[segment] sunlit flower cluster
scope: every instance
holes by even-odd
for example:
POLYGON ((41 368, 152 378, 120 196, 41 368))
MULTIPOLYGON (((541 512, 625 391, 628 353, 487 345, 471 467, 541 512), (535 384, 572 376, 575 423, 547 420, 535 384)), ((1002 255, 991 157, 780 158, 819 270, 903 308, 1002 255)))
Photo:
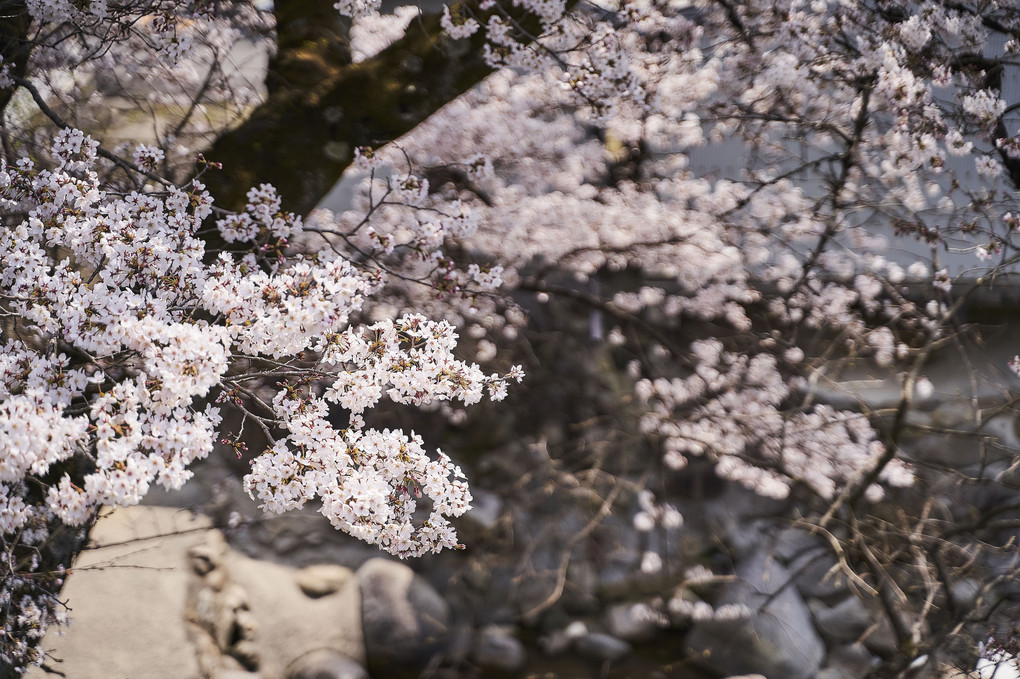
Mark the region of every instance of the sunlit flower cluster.
MULTIPOLYGON (((500 377, 454 357, 458 337, 451 325, 416 315, 366 326, 351 325, 351 318, 379 288, 381 276, 330 252, 288 257, 280 243, 301 234, 301 220, 282 211, 275 190, 266 184, 249 191, 246 211, 216 222, 229 242, 230 226, 243 220, 254 228, 248 239, 277 245, 272 256, 222 254, 207 264, 204 243, 194 235, 213 210, 202 183, 123 194, 105 192, 95 170, 97 143, 78 130, 63 130, 52 143, 53 169, 40 169, 26 159, 11 167, 0 160, 0 197, 6 214, 21 215, 0 232, 0 300, 5 340, 0 350, 0 532, 15 545, 44 540, 50 523, 85 527, 100 507, 138 504, 154 484, 177 490, 191 477, 190 464, 210 454, 220 437, 221 411, 206 398, 255 408, 264 390, 277 384, 272 417, 250 416, 289 433, 254 461, 248 483, 267 509, 281 512, 316 496, 324 501, 324 513, 339 528, 403 557, 458 545, 447 518, 467 511, 471 497, 460 470, 442 453, 430 458, 419 437, 367 428, 361 414, 385 399, 416 405, 455 399, 466 405, 506 395, 506 382, 524 376, 519 367, 500 377), (342 433, 329 425, 330 410, 356 414, 342 433), (428 499, 429 517, 416 514, 420 497, 428 499), (310 396, 317 383, 326 391, 322 399, 310 396), (29 490, 42 490, 43 501, 30 500, 29 490), (271 376, 283 368, 291 383, 271 376)), ((51 599, 22 605, 23 615, 53 616, 51 599)), ((480 286, 498 285, 498 267, 472 270, 480 286)), ((142 146, 135 159, 153 168, 160 154, 142 146)), ((27 649, 33 636, 20 636, 27 649)), ((46 627, 34 616, 35 630, 46 627)))
MULTIPOLYGON (((51 152, 63 161, 58 171, 37 171, 28 162, 0 170, 0 197, 29 216, 20 224, 3 232, 0 245, 6 306, 24 316, 26 341, 11 340, 3 347, 0 422, 5 442, 0 483, 4 484, 6 527, 16 530, 28 515, 10 494, 27 474, 42 478, 56 464, 78 453, 88 454, 95 468, 76 482, 65 473, 48 491, 49 508, 67 524, 81 524, 97 506, 137 504, 153 482, 178 489, 189 476, 188 464, 211 453, 220 419, 217 408, 195 409, 193 401, 220 387, 235 361, 261 355, 279 359, 314 347, 324 364, 336 368, 326 399, 359 415, 385 395, 392 401, 417 405, 456 398, 469 405, 480 400, 485 389, 502 397, 506 378, 521 378, 519 368, 506 377, 482 375, 478 367, 455 359, 456 335, 450 325, 412 316, 367 327, 348 327, 350 313, 359 310, 376 283, 340 257, 297 258, 266 272, 248 259, 237 262, 225 252, 209 267, 203 263, 204 246, 191 235, 210 211, 210 202, 197 183, 187 192, 174 188, 163 194, 105 195, 90 172, 96 143, 74 130, 59 134, 51 152), (35 348, 52 346, 81 355, 71 368, 67 354, 39 354, 35 348), (61 247, 73 256, 55 262, 49 252, 61 247)), ((278 239, 298 232, 299 221, 280 212, 279 200, 271 186, 251 190, 245 216, 278 239)), ((277 408, 281 422, 308 417, 304 409, 277 408)), ((402 440, 399 432, 374 435, 372 451, 385 449, 384 440, 402 440)), ((360 455, 370 465, 371 452, 360 455)))

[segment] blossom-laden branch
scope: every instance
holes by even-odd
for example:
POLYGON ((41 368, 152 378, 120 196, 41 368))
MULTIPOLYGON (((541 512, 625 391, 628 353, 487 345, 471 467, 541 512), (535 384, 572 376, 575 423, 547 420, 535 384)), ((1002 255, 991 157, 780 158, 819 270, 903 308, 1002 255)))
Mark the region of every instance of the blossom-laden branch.
MULTIPOLYGON (((54 465, 84 451, 95 467, 80 480, 65 474, 49 488, 49 508, 71 526, 84 522, 98 506, 138 503, 151 482, 178 489, 190 475, 186 466, 211 452, 220 418, 217 409, 194 410, 193 401, 228 383, 231 364, 264 355, 278 358, 313 350, 324 367, 306 367, 308 379, 342 368, 325 397, 356 415, 377 404, 383 392, 395 401, 417 404, 457 398, 467 404, 477 402, 485 385, 497 400, 505 394, 504 379, 452 358, 457 339, 451 327, 413 316, 358 331, 349 327, 350 314, 360 309, 376 285, 342 260, 280 262, 272 274, 222 255, 213 268, 202 264, 203 247, 193 234, 211 210, 211 200, 198 184, 161 195, 131 194, 121 199, 104 194, 94 182, 95 142, 74 130, 58 135, 53 152, 63 163, 53 171, 37 171, 28 160, 0 175, 5 208, 29 213, 27 220, 4 231, 0 249, 4 309, 19 315, 14 322, 22 340, 11 339, 4 347, 3 427, 11 447, 0 463, 7 501, 2 528, 6 534, 21 528, 30 517, 26 506, 16 505, 10 489, 28 475, 43 479, 54 465), (47 253, 61 247, 68 255, 57 262, 47 253), (53 347, 35 361, 37 346, 53 347), (62 348, 88 360, 71 361, 62 348), (44 439, 31 432, 49 431, 44 439)), ((292 235, 300 222, 265 211, 273 191, 265 187, 251 193, 249 220, 274 220, 269 227, 292 235)), ((293 396, 274 402, 281 427, 308 420, 307 408, 279 406, 297 403, 289 386, 279 393, 293 396)), ((360 417, 347 430, 352 441, 363 435, 360 417)), ((323 446, 306 427, 302 447, 323 446)), ((337 462, 319 471, 336 476, 337 462)))
MULTIPOLYGON (((257 266, 254 254, 238 261, 224 252, 209 266, 197 232, 214 207, 200 182, 151 193, 105 193, 94 171, 97 143, 76 129, 58 133, 51 151, 58 165, 45 171, 24 158, 15 166, 0 165, 0 198, 5 215, 25 215, 0 232, 0 305, 5 341, 0 350, 0 534, 12 549, 32 550, 50 539, 53 520, 70 527, 88 525, 100 507, 136 505, 154 484, 177 490, 191 477, 190 464, 210 454, 220 437, 221 409, 207 401, 237 399, 254 387, 261 402, 272 374, 288 373, 271 400, 271 417, 258 417, 271 448, 255 459, 245 482, 268 510, 283 511, 318 496, 333 525, 404 558, 458 545, 447 517, 463 514, 472 498, 458 468, 441 452, 432 460, 415 434, 368 428, 362 415, 382 399, 417 405, 456 399, 467 405, 478 402, 486 389, 495 401, 505 397, 507 380, 521 380, 521 369, 491 376, 453 356, 458 340, 452 326, 413 314, 363 327, 350 320, 378 290, 381 278, 327 253, 308 258, 276 256, 269 272, 257 266), (330 410, 352 413, 343 431, 333 427, 330 410), (431 516, 416 524, 414 511, 425 502, 431 516)), ((281 211, 274 189, 266 185, 250 191, 246 212, 218 220, 224 238, 250 225, 280 239, 300 235, 302 220, 281 211)), ((26 660, 55 614, 56 598, 44 598, 16 624, 5 616, 4 657, 26 660)), ((22 588, 19 578, 5 579, 5 601, 22 588)))

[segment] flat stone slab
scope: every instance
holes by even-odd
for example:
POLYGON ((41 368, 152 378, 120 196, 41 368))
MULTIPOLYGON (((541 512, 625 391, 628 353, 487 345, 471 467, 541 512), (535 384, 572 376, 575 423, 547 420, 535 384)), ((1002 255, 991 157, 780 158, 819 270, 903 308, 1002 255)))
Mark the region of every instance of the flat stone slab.
MULTIPOLYGON (((204 541, 211 524, 208 518, 183 510, 163 507, 137 506, 110 511, 99 520, 90 535, 93 546, 79 555, 60 595, 70 607, 71 624, 58 637, 57 628, 51 627, 42 644, 54 656, 47 663, 70 677, 130 677, 134 679, 166 679, 169 667, 177 679, 198 678, 199 670, 194 649, 183 624, 186 589, 192 575, 187 556, 188 549, 204 541)), ((49 679, 54 676, 34 667, 26 676, 30 679, 49 679)))

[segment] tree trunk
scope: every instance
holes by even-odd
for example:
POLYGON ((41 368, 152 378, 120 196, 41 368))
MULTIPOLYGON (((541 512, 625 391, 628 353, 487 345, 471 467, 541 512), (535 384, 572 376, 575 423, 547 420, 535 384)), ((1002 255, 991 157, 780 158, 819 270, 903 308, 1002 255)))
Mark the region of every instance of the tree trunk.
MULTIPOLYGON (((422 15, 412 21, 403 37, 377 55, 359 64, 332 61, 326 57, 335 50, 328 40, 294 39, 301 30, 293 29, 282 34, 278 54, 266 80, 270 96, 240 126, 220 136, 204 154, 211 161, 223 163, 223 172, 207 173, 203 179, 220 208, 243 209, 247 189, 262 183, 272 183, 279 191, 284 209, 306 216, 332 188, 353 159, 356 146, 381 146, 407 133, 447 103, 474 86, 493 71, 483 58, 484 29, 467 39, 452 40, 442 33, 439 15, 422 15), (290 76, 282 77, 284 63, 290 76)), ((304 8, 320 13, 322 3, 315 0, 290 0, 282 5, 287 13, 287 26, 295 27, 304 8)), ((538 19, 515 8, 516 20, 526 31, 538 32, 538 19)), ((494 11, 480 12, 476 1, 464 4, 462 10, 476 17, 482 26, 494 11)), ((320 29, 320 37, 330 30, 320 29)))

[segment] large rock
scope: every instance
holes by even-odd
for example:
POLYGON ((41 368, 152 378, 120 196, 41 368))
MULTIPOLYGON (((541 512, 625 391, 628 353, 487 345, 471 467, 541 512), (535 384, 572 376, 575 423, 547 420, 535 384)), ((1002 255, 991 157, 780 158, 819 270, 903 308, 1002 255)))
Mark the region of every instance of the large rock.
POLYGON ((819 679, 826 676, 832 679, 864 679, 877 663, 877 659, 860 643, 855 643, 839 647, 831 651, 827 659, 827 668, 819 675, 819 679))
MULTIPOLYGON (((174 508, 142 506, 116 510, 99 521, 90 534, 94 546, 79 556, 63 592, 72 610, 72 624, 65 636, 46 637, 43 644, 64 661, 57 667, 69 677, 130 677, 134 679, 161 679, 165 677, 226 679, 283 677, 297 659, 322 649, 341 659, 331 665, 332 671, 342 667, 353 678, 365 659, 358 584, 336 565, 302 570, 249 558, 231 549, 206 517, 174 508), (298 581, 313 592, 314 599, 302 591, 298 581)), ((41 670, 28 675, 43 678, 41 670)))
POLYGON ((745 618, 723 620, 715 619, 696 623, 686 638, 687 649, 700 663, 722 675, 763 674, 769 679, 810 679, 817 674, 825 651, 824 645, 814 628, 808 607, 790 582, 791 574, 771 556, 771 549, 761 549, 743 561, 737 569, 738 580, 727 587, 717 605, 742 604, 750 608, 753 614, 745 618))
POLYGON ((804 555, 825 547, 825 545, 818 536, 806 530, 795 528, 788 528, 779 532, 776 536, 772 552, 783 564, 787 566, 804 555))
MULTIPOLYGON (((336 591, 310 598, 299 586, 306 574, 288 566, 252 559, 232 549, 223 549, 218 568, 203 577, 206 583, 221 569, 230 587, 244 591, 243 619, 254 621, 254 645, 257 655, 259 671, 266 677, 282 677, 295 660, 316 650, 327 649, 363 665, 366 655, 361 624, 359 587, 352 577, 341 583, 336 591)), ((235 634, 241 631, 235 624, 235 634)))
POLYGON ((573 647, 577 639, 589 633, 586 625, 581 621, 575 621, 564 628, 553 630, 538 639, 538 645, 547 656, 557 656, 565 653, 573 647))
MULTIPOLYGON (((100 519, 90 533, 91 547, 79 555, 61 594, 70 608, 71 625, 59 636, 57 627, 52 627, 42 643, 61 663, 49 663, 68 677, 130 677, 134 679, 161 679, 171 676, 189 679, 199 676, 199 665, 184 626, 185 592, 191 577, 187 554, 189 548, 205 540, 205 532, 211 528, 207 518, 179 509, 138 506, 118 509, 100 519)), ((25 675, 32 679, 44 679, 50 675, 36 667, 25 675)))
POLYGON ((860 638, 865 631, 873 624, 873 617, 862 603, 856 596, 850 595, 835 605, 830 607, 816 601, 810 602, 809 607, 815 619, 817 628, 823 637, 833 643, 851 643, 860 638))
POLYGON ((513 675, 523 670, 527 661, 526 651, 522 643, 508 630, 503 627, 495 625, 490 625, 482 629, 477 633, 472 651, 472 659, 479 668, 491 674, 504 675, 513 675))
POLYGON ((437 653, 445 651, 450 634, 450 613, 448 604, 424 579, 418 576, 406 565, 383 558, 373 558, 364 563, 356 573, 355 580, 360 587, 362 620, 368 668, 373 675, 383 677, 417 677, 437 653))
POLYGON ((574 645, 578 654, 598 661, 615 663, 623 659, 632 653, 632 646, 627 642, 611 635, 599 632, 590 632, 578 638, 574 645))
POLYGON ((816 549, 803 553, 788 564, 789 570, 797 573, 795 586, 803 597, 830 600, 836 600, 848 595, 850 591, 848 578, 827 546, 821 546, 816 549))
POLYGON ((43 641, 64 662, 58 667, 70 677, 129 677, 133 679, 259 677, 282 677, 294 659, 318 649, 327 649, 348 659, 353 666, 364 663, 359 590, 352 577, 345 584, 336 568, 309 569, 304 572, 278 564, 253 560, 229 548, 207 518, 182 510, 163 507, 141 506, 116 510, 98 522, 90 536, 95 546, 79 556, 63 593, 69 600, 73 622, 66 635, 43 641), (314 574, 329 583, 316 589, 317 599, 308 598, 297 583, 302 574, 307 581, 314 574))
POLYGON ((743 559, 760 550, 767 542, 766 537, 775 534, 775 523, 770 519, 760 517, 778 516, 782 512, 783 502, 761 496, 734 483, 729 483, 725 485, 722 493, 701 504, 698 509, 707 532, 726 545, 729 553, 738 559, 743 559))

